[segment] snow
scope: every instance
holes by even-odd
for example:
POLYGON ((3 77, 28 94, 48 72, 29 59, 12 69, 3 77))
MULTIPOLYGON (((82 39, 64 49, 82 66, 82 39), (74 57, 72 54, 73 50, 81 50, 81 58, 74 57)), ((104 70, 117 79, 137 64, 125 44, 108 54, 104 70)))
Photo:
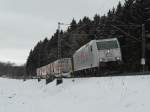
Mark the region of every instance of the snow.
POLYGON ((87 78, 65 79, 63 80, 63 84, 56 86, 56 80, 55 80, 47 85, 45 85, 45 79, 39 82, 34 79, 25 81, 12 79, 0 78, 0 112, 149 112, 150 110, 150 75, 145 76, 129 76, 115 77, 87 78))

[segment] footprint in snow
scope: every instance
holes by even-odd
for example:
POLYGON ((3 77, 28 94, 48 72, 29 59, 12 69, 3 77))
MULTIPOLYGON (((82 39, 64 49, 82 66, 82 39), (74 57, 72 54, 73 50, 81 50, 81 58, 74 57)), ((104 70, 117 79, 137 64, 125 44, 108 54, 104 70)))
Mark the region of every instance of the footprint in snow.
POLYGON ((8 97, 10 99, 16 96, 16 93, 12 94, 12 95, 8 97))

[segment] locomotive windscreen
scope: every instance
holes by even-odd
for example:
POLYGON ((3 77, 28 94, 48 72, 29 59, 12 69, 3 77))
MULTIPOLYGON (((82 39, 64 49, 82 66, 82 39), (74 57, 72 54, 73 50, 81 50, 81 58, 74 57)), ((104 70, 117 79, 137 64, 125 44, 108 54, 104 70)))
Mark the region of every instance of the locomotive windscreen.
POLYGON ((118 48, 119 47, 117 41, 116 40, 112 40, 110 41, 106 41, 96 42, 98 50, 112 49, 118 48))

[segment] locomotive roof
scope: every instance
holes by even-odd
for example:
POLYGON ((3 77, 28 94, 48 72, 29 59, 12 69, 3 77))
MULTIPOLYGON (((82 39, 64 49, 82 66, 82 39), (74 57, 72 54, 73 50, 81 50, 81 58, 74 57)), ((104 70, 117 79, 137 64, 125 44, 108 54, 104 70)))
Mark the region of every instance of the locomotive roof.
POLYGON ((111 38, 107 39, 100 39, 95 41, 108 41, 115 40, 119 40, 116 38, 111 38))
POLYGON ((113 40, 117 40, 117 38, 107 38, 109 39, 104 39, 92 40, 90 41, 86 44, 80 47, 74 54, 80 51, 82 51, 80 50, 91 44, 95 41, 96 42, 109 41, 113 40))

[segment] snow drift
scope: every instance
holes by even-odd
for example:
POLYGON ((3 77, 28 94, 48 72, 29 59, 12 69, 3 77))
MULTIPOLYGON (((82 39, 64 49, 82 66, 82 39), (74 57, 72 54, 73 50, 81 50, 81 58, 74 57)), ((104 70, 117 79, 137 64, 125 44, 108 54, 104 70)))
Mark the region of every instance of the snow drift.
POLYGON ((12 79, 8 79, 0 78, 0 112, 149 112, 150 110, 150 105, 149 107, 150 101, 149 99, 150 95, 150 76, 125 76, 121 77, 112 77, 94 78, 90 78, 68 79, 64 79, 62 84, 56 87, 56 82, 54 81, 47 85, 43 79, 39 84, 37 80, 29 80, 25 81, 12 79))

